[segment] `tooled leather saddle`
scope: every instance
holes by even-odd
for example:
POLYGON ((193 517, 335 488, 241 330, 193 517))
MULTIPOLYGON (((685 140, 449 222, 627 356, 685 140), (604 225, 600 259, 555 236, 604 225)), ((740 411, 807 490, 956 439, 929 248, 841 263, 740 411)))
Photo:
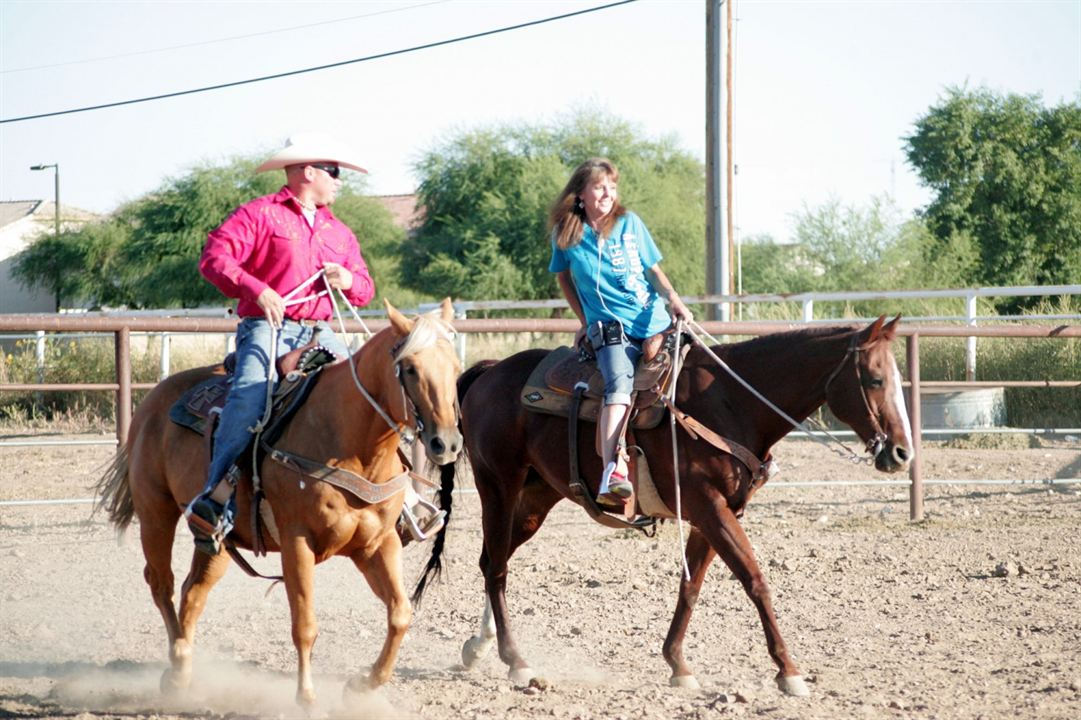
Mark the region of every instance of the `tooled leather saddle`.
MULTIPOLYGON (((580 387, 583 391, 578 413, 579 419, 596 423, 604 394, 604 381, 594 359, 590 353, 563 346, 551 351, 537 366, 526 381, 521 394, 522 405, 531 411, 563 417, 568 417, 572 407, 576 390, 580 387)), ((635 375, 630 427, 636 429, 648 429, 658 426, 666 409, 660 397, 667 391, 672 380, 672 361, 670 349, 665 348, 652 359, 640 363, 635 375)), ((691 345, 682 344, 680 353, 685 355, 691 345)))
MULTIPOLYGON (((330 350, 313 342, 279 357, 276 364, 279 381, 272 397, 273 414, 270 428, 279 427, 303 404, 319 376, 319 370, 338 359, 330 350)), ((169 413, 170 420, 199 434, 207 435, 208 419, 223 408, 232 382, 236 363, 235 353, 230 353, 223 362, 225 374, 214 376, 192 387, 175 402, 169 413)))

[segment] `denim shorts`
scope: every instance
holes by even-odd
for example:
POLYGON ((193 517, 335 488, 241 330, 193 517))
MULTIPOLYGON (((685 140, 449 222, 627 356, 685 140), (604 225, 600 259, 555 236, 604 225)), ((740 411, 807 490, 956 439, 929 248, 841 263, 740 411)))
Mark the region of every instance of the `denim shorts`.
POLYGON ((642 340, 629 337, 620 328, 617 336, 609 335, 609 344, 605 343, 605 335, 600 322, 593 322, 587 328, 587 337, 597 358, 597 363, 605 383, 604 396, 604 405, 629 405, 633 386, 633 381, 638 361, 642 354, 642 340))

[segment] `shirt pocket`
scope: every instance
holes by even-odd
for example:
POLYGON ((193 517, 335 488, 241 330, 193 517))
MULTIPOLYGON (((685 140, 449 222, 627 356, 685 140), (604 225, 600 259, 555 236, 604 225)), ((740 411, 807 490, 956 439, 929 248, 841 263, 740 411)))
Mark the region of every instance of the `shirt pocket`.
POLYGON ((270 241, 271 245, 275 252, 290 252, 295 245, 298 239, 295 234, 288 229, 280 228, 274 230, 271 234, 270 241))
POLYGON ((325 258, 336 261, 343 261, 349 257, 350 243, 349 239, 337 233, 327 233, 321 237, 321 242, 322 252, 325 258))

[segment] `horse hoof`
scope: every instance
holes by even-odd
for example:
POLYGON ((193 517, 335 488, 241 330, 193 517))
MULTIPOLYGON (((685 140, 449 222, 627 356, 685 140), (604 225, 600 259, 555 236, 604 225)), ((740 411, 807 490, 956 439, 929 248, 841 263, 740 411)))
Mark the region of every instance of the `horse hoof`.
POLYGON ((311 719, 323 718, 327 717, 326 712, 321 710, 318 703, 314 692, 310 690, 303 691, 298 689, 295 697, 295 701, 302 711, 305 717, 311 719))
POLYGON ((673 675, 670 679, 670 686, 694 690, 699 690, 701 686, 694 675, 685 675, 679 676, 673 675))
POLYGON ((525 687, 529 685, 531 681, 537 676, 532 669, 528 667, 522 668, 512 668, 508 673, 508 677, 515 686, 521 687, 525 687))
POLYGON ((796 697, 806 697, 811 694, 802 676, 798 675, 786 676, 778 677, 776 681, 779 689, 786 694, 796 697))
POLYGON ((461 653, 462 664, 467 669, 472 669, 487 653, 491 645, 491 641, 475 636, 468 639, 463 645, 461 653))
POLYGON ((173 696, 188 689, 190 685, 190 673, 182 673, 177 671, 172 668, 168 668, 162 674, 159 685, 162 694, 168 696, 173 696))

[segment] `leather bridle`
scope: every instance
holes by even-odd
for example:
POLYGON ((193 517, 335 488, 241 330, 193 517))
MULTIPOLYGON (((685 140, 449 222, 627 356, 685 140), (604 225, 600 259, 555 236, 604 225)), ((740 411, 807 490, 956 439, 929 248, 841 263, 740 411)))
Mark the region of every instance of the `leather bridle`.
MULTIPOLYGON (((415 424, 415 435, 420 437, 425 427, 424 421, 416 402, 410 393, 404 378, 401 359, 394 359, 394 374, 400 384, 407 415, 412 414, 415 424)), ((396 358, 407 340, 408 336, 402 338, 391 348, 390 352, 392 359, 396 358)), ((460 422, 461 413, 457 393, 455 393, 455 425, 460 422)))
POLYGON ((863 349, 858 343, 858 335, 853 335, 845 355, 831 373, 826 381, 824 391, 828 402, 830 385, 837 377, 850 357, 854 358, 854 366, 858 388, 874 433, 865 443, 865 450, 875 458, 885 447, 887 437, 883 430, 878 416, 872 409, 865 390, 862 373, 860 368, 859 357, 863 349))

